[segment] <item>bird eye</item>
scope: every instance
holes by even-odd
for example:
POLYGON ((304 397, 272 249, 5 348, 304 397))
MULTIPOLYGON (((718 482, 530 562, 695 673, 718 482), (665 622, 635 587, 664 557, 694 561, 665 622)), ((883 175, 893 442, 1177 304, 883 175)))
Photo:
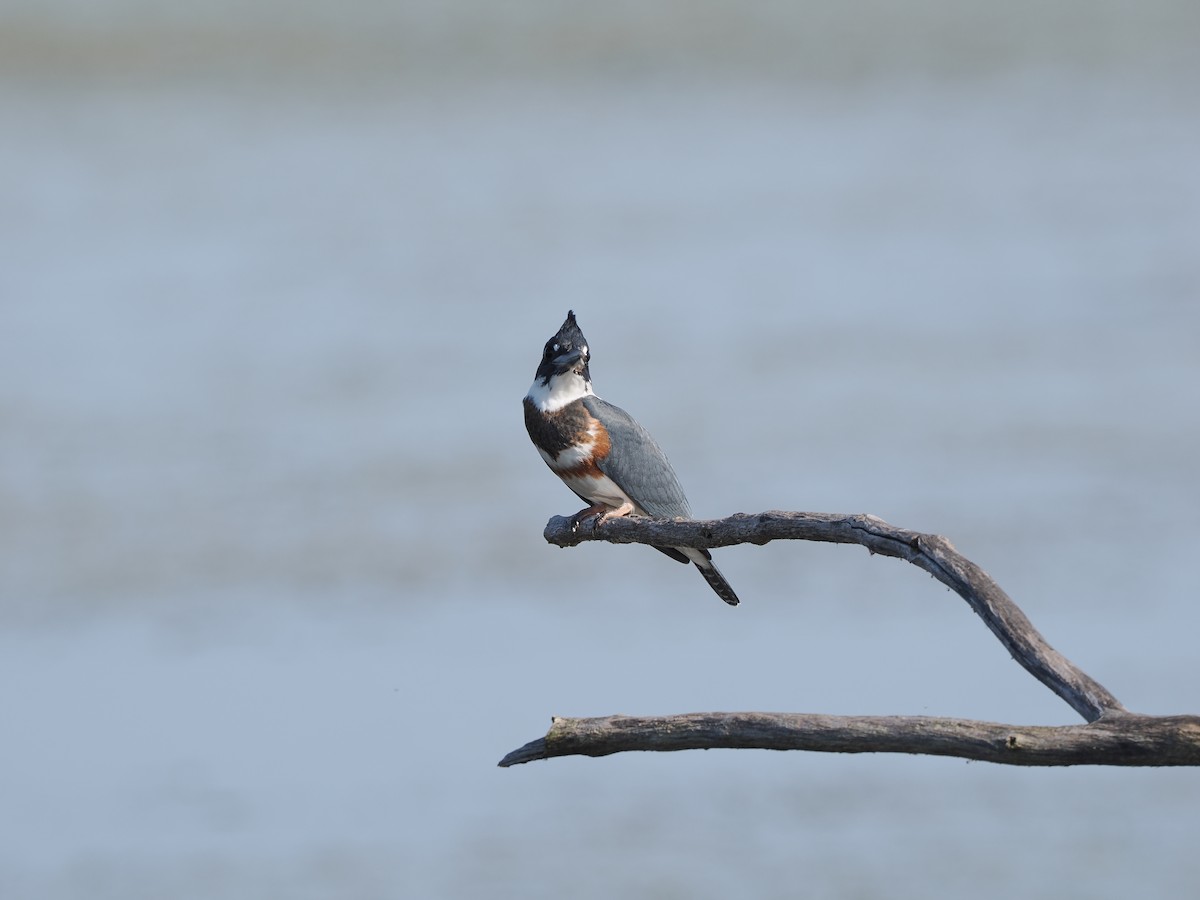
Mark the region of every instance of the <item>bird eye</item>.
POLYGON ((552 348, 555 353, 559 352, 560 346, 558 343, 555 343, 552 348))

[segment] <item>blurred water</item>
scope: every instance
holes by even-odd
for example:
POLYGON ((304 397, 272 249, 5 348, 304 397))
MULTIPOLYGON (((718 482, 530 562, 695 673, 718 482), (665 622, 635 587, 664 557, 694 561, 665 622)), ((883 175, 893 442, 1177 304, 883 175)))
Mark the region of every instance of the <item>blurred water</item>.
MULTIPOLYGON (((527 443, 518 409, 543 343, 572 306, 593 347, 596 389, 646 422, 671 454, 700 516, 779 508, 876 513, 897 524, 945 533, 1000 581, 1055 644, 1139 712, 1197 711, 1193 547, 1200 370, 1200 122, 1191 78, 1178 78, 1190 5, 1105 6, 1060 46, 1027 9, 989 41, 979 20, 965 45, 993 48, 979 59, 938 37, 962 15, 931 3, 925 30, 906 21, 878 71, 814 62, 786 69, 771 28, 740 25, 742 56, 703 67, 706 28, 689 19, 659 71, 646 62, 643 12, 616 9, 584 27, 522 3, 502 30, 543 22, 522 74, 494 37, 468 41, 492 13, 404 5, 396 15, 456 51, 443 68, 357 60, 353 47, 399 33, 361 10, 334 29, 352 45, 291 69, 268 52, 269 78, 247 75, 258 39, 271 45, 269 5, 198 12, 128 3, 93 21, 65 2, 9 15, 41 53, 6 55, 0 173, 0 702, 0 894, 6 897, 495 896, 1052 896, 1180 893, 1199 877, 1196 775, 1187 772, 1015 771, 943 760, 728 752, 560 761, 501 771, 494 762, 544 730, 551 716, 734 709, 947 714, 1025 723, 1073 721, 1071 712, 1018 669, 960 602, 914 569, 852 549, 799 544, 722 550, 722 567, 745 601, 730 611, 690 572, 638 548, 592 545, 560 553, 540 539, 546 518, 576 508, 527 443), (229 34, 247 29, 226 57, 167 52, 179 36, 229 34), (566 34, 588 49, 552 79, 566 34)), ((827 13, 855 60, 888 43, 886 30, 827 13)), ((311 4, 289 26, 316 34, 330 11, 311 4)), ((807 42, 812 22, 778 16, 807 42)))

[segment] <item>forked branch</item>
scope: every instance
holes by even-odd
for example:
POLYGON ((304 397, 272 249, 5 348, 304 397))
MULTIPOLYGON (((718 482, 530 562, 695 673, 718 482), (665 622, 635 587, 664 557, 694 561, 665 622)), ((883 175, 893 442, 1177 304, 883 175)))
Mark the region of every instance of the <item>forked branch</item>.
POLYGON ((860 544, 876 554, 901 558, 919 567, 963 597, 1012 655, 1028 671, 1070 705, 1090 724, 1058 727, 1012 725, 931 717, 862 717, 775 713, 708 713, 653 717, 555 718, 547 735, 507 755, 500 766, 565 755, 601 756, 628 750, 662 751, 705 748, 800 749, 839 752, 900 752, 951 756, 1017 765, 1200 765, 1200 716, 1153 717, 1129 714, 1109 691, 1050 646, 1020 609, 981 568, 958 553, 946 538, 895 527, 874 516, 771 511, 754 515, 740 514, 713 521, 616 518, 596 527, 588 520, 575 529, 569 517, 552 517, 545 530, 546 541, 566 548, 590 540, 710 549, 744 543, 762 544, 781 539, 860 544))

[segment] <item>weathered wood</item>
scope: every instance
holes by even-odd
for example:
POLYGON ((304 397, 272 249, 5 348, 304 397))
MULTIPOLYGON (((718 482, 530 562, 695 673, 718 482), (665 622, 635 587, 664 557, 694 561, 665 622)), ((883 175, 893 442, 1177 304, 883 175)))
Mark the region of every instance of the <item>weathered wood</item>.
POLYGON ((568 755, 602 756, 632 750, 665 752, 694 749, 755 749, 858 753, 882 752, 948 756, 1009 765, 1034 766, 1106 765, 1117 766, 1200 766, 1200 716, 1143 716, 1121 712, 1109 713, 1091 723, 1063 726, 1020 726, 961 719, 929 717, 862 717, 807 714, 742 712, 738 713, 698 713, 657 717, 554 718, 548 734, 509 754, 498 764, 503 767, 568 755))
POLYGON ((744 543, 762 544, 781 539, 860 544, 875 554, 903 559, 924 570, 963 597, 1020 665, 1063 699, 1087 721, 1093 721, 1105 712, 1124 709, 1110 692, 1055 650, 1043 637, 1014 602, 981 568, 958 553, 947 538, 896 527, 874 516, 772 511, 753 515, 737 514, 721 520, 669 520, 633 517, 610 519, 597 528, 587 521, 575 531, 567 517, 553 517, 545 528, 545 540, 564 548, 589 540, 714 549, 744 543))
POLYGON ((499 764, 504 767, 566 755, 602 756, 625 751, 673 751, 691 749, 744 748, 852 753, 885 752, 948 756, 1012 765, 1045 766, 1092 765, 1137 766, 1200 766, 1200 716, 1150 716, 1128 713, 1110 692, 1051 647, 1007 594, 978 566, 958 553, 945 537, 898 528, 874 516, 771 511, 755 515, 740 514, 714 521, 617 518, 598 526, 588 519, 576 528, 571 518, 553 517, 545 528, 546 541, 567 548, 588 540, 706 548, 789 539, 858 544, 877 554, 901 558, 919 567, 962 596, 1019 663, 1087 720, 1084 725, 1024 726, 939 717, 864 717, 787 713, 699 713, 654 717, 554 718, 548 734, 507 755, 499 764))

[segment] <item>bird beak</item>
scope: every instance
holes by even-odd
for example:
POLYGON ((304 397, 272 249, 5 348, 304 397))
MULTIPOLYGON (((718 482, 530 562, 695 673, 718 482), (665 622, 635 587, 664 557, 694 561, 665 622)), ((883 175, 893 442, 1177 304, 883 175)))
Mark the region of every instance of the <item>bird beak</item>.
POLYGON ((556 368, 562 371, 569 369, 575 365, 582 357, 582 353, 577 347, 555 357, 553 361, 556 368))

